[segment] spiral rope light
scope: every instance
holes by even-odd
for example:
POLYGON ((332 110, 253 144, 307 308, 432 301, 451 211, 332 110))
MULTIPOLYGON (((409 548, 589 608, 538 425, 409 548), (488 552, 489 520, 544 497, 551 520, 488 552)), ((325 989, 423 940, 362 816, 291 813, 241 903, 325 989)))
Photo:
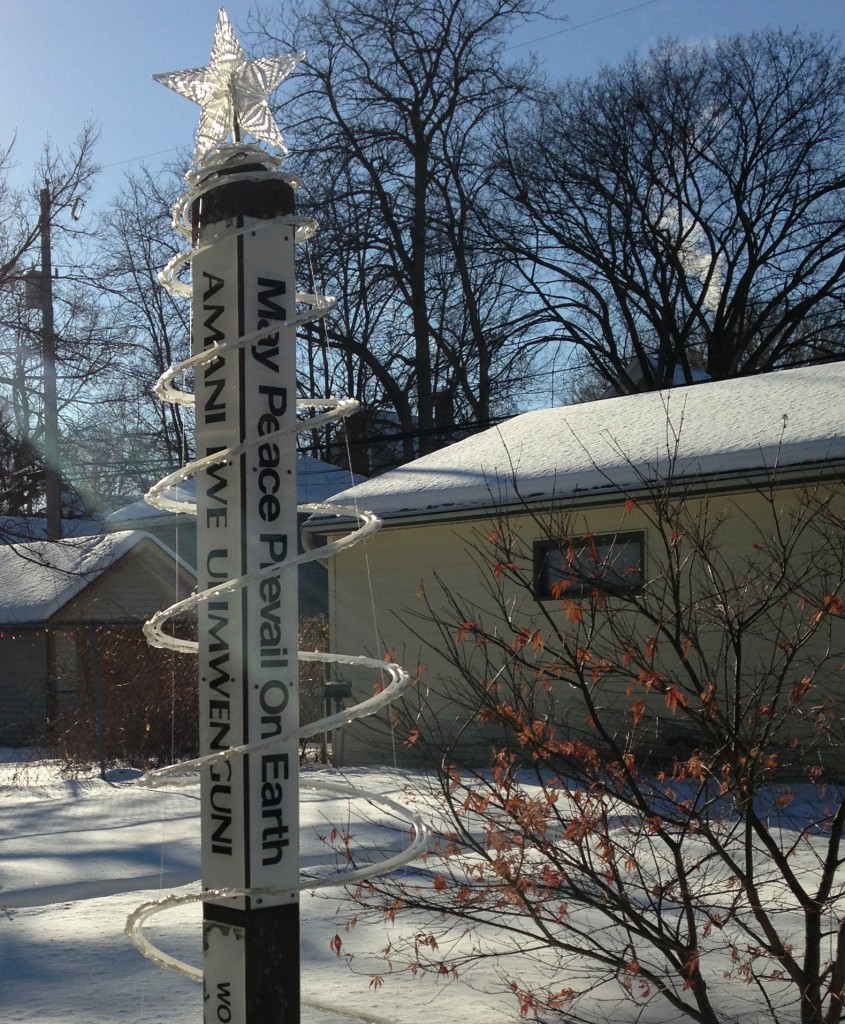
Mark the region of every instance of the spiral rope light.
MULTIPOLYGON (((204 820, 202 893, 169 896, 143 904, 127 919, 126 931, 134 945, 151 961, 206 984, 206 1003, 222 990, 227 998, 208 1019, 258 1021, 269 1012, 243 993, 244 1012, 232 1011, 232 982, 208 976, 231 958, 233 926, 253 907, 285 913, 303 890, 350 884, 399 868, 425 852, 428 835, 421 817, 390 798, 344 783, 314 778, 302 786, 334 797, 363 798, 406 821, 412 838, 404 851, 364 867, 303 880, 299 875, 298 850, 292 879, 287 855, 289 825, 280 806, 256 804, 264 819, 264 864, 283 861, 286 874, 277 883, 272 870, 250 869, 249 836, 242 839, 248 884, 218 884, 217 867, 206 877, 206 852, 238 854, 232 822, 256 808, 221 810, 213 789, 243 797, 260 766, 261 793, 281 793, 302 738, 342 727, 382 709, 410 687, 409 674, 397 664, 365 656, 301 651, 290 666, 276 611, 284 602, 282 581, 292 582, 302 563, 329 558, 372 535, 381 524, 374 514, 325 503, 292 505, 296 514, 309 513, 358 524, 324 546, 301 554, 282 531, 282 488, 295 491, 295 434, 351 415, 359 405, 352 399, 296 399, 291 417, 280 367, 293 350, 295 379, 295 328, 324 316, 335 299, 294 290, 292 249, 314 235, 315 221, 293 214, 293 196, 300 179, 279 169, 282 159, 240 139, 241 130, 286 151, 265 98, 303 57, 299 54, 248 61, 221 9, 209 67, 153 77, 203 106, 188 189, 173 205, 173 226, 191 243, 160 272, 159 281, 172 295, 193 298, 193 354, 161 375, 155 390, 162 401, 197 407, 197 446, 200 450, 200 391, 207 427, 204 455, 158 482, 145 497, 154 507, 178 513, 203 512, 211 527, 236 523, 241 572, 221 578, 233 557, 214 532, 209 546, 198 528, 198 542, 213 583, 152 616, 143 629, 150 645, 183 653, 199 653, 202 696, 203 644, 165 633, 165 625, 193 613, 211 617, 212 648, 223 649, 223 614, 240 596, 244 651, 261 667, 295 673, 298 660, 372 669, 381 674, 383 684, 376 696, 302 727, 282 715, 295 682, 243 675, 244 707, 254 690, 262 695, 264 735, 218 744, 198 758, 146 773, 140 784, 151 788, 188 786, 214 779, 210 803, 213 831, 204 820), (157 948, 143 932, 152 916, 195 901, 204 903, 204 970, 186 963, 157 948), (259 538, 249 537, 251 520, 220 499, 229 485, 242 496, 254 488, 259 538), (263 594, 260 658, 252 656, 256 636, 247 632, 248 593, 263 594), (253 266, 258 267, 258 313, 244 314, 246 283, 253 266), (223 298, 230 278, 237 278, 237 318, 228 320, 223 298), (196 503, 169 493, 190 478, 198 480, 196 503), (208 960, 210 904, 213 929, 224 936, 215 961, 208 960), (290 247, 289 268, 270 278, 280 244, 290 247), (240 433, 223 434, 216 424, 225 420, 229 401, 240 433), (177 380, 190 372, 195 378, 194 392, 177 387, 177 380), (240 368, 234 386, 216 373, 240 368), (294 293, 291 311, 279 303, 294 293), (190 267, 192 284, 180 276, 190 267), (197 341, 202 324, 208 336, 197 341), (258 326, 247 330, 249 315, 258 326)), ((237 712, 250 724, 249 711, 238 712, 228 690, 236 677, 220 672, 223 656, 211 663, 212 715, 218 736, 228 737, 237 712)), ((342 1009, 332 1011, 374 1022, 379 1018, 342 1009)), ((302 1001, 315 1009, 332 1009, 319 1001, 302 1001)))

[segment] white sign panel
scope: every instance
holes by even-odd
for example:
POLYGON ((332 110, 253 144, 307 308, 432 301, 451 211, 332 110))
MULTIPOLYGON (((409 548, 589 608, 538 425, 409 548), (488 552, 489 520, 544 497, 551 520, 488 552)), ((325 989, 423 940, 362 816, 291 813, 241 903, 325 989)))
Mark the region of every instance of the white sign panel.
MULTIPOLYGON (((212 753, 245 743, 265 741, 294 730, 299 722, 297 663, 297 568, 283 568, 297 553, 295 331, 284 322, 295 314, 294 224, 279 217, 271 221, 247 221, 244 233, 222 240, 193 258, 193 345, 196 352, 267 328, 252 344, 225 350, 221 357, 196 371, 196 456, 201 457, 247 443, 244 450, 197 475, 198 585, 205 590, 245 576, 251 581, 201 602, 198 608, 200 753, 212 753)), ((243 984, 231 976, 245 954, 241 926, 252 911, 297 903, 298 894, 298 745, 296 741, 220 761, 204 770, 201 798, 202 885, 206 891, 230 887, 279 890, 269 895, 204 901, 206 1020, 226 1016, 228 993, 238 994, 243 984)))

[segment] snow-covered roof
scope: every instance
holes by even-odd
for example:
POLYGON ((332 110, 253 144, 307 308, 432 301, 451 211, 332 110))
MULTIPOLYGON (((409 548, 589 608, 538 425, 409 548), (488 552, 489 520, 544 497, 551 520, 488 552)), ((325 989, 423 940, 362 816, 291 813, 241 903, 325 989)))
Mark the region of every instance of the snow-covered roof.
MULTIPOLYGON (((45 517, 15 516, 0 516, 0 544, 11 542, 22 542, 47 539, 47 521, 45 517)), ((72 537, 87 536, 102 533, 102 523, 95 519, 69 519, 63 518, 61 524, 63 538, 72 537)))
POLYGON ((102 535, 68 539, 54 542, 42 541, 0 546, 0 625, 36 624, 45 622, 134 547, 146 539, 174 557, 157 539, 141 531, 121 531, 102 535))
POLYGON ((745 477, 771 467, 813 467, 845 460, 845 361, 761 375, 529 412, 335 495, 331 501, 370 510, 385 518, 505 506, 514 502, 597 495, 635 488, 643 479, 664 477, 674 457, 674 474, 689 478, 745 477))
MULTIPOLYGON (((303 454, 297 454, 297 503, 302 504, 324 502, 340 488, 349 485, 350 481, 357 483, 364 479, 345 470, 303 454)), ((114 512, 106 520, 107 529, 111 529, 126 524, 163 518, 171 519, 172 513, 159 510, 141 499, 114 512)), ((192 477, 184 483, 169 490, 166 496, 182 501, 193 503, 195 499, 195 481, 192 477)))

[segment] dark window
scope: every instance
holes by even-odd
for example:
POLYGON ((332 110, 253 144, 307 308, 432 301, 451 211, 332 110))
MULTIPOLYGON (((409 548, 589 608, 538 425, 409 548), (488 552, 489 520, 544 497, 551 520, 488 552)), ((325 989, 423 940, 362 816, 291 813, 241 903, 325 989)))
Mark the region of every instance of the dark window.
POLYGON ((585 596, 596 590, 613 593, 636 590, 642 586, 643 577, 645 537, 643 532, 598 535, 588 535, 556 541, 539 541, 534 544, 534 575, 537 598, 544 600, 585 596))

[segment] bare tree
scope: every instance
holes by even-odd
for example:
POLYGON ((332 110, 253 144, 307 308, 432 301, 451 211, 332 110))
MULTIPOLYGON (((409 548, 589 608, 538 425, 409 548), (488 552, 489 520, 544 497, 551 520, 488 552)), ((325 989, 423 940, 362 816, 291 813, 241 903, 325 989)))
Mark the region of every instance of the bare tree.
POLYGON ((66 153, 57 152, 49 142, 45 144, 41 160, 35 174, 32 189, 13 188, 7 178, 14 151, 14 140, 0 150, 0 216, 4 228, 0 242, 0 288, 5 289, 19 280, 36 260, 41 228, 39 194, 44 184, 49 182, 52 214, 54 219, 54 239, 59 246, 66 239, 78 236, 80 228, 68 215, 84 202, 98 169, 92 158, 98 135, 95 127, 89 123, 84 126, 72 148, 66 153))
POLYGON ((30 442, 22 441, 10 430, 4 421, 5 417, 0 414, 0 516, 32 516, 43 498, 43 453, 30 442))
POLYGON ((525 113, 524 127, 504 121, 499 135, 501 204, 498 230, 522 259, 526 287, 542 304, 560 342, 573 348, 573 370, 585 371, 614 394, 694 382, 698 369, 719 380, 843 355, 843 219, 845 215, 845 65, 837 43, 811 35, 773 31, 691 47, 663 41, 645 59, 632 58, 593 77, 551 89, 525 113))
POLYGON ((96 409, 79 421, 75 442, 87 465, 97 473, 97 486, 116 500, 136 497, 160 477, 184 464, 191 455, 192 420, 183 408, 160 402, 152 392, 157 379, 167 368, 190 353, 189 304, 170 295, 158 282, 158 273, 185 242, 171 226, 173 200, 184 186, 173 171, 165 170, 157 174, 144 167, 139 172, 127 174, 122 190, 99 219, 99 231, 91 261, 102 308, 106 310, 120 343, 119 359, 112 373, 103 380, 102 389, 115 415, 105 420, 96 409))
MULTIPOLYGON (((43 385, 45 357, 55 361, 58 381, 57 409, 64 428, 74 423, 114 355, 107 320, 79 262, 80 245, 87 235, 87 225, 80 215, 97 169, 92 159, 97 133, 87 124, 69 153, 57 153, 48 142, 30 189, 13 189, 5 172, 12 147, 0 161, 0 217, 4 227, 0 250, 0 402, 12 460, 4 469, 20 482, 18 461, 21 452, 32 453, 45 442, 43 385), (53 277, 50 284, 53 333, 47 357, 40 309, 47 300, 43 271, 34 269, 41 263, 41 242, 45 229, 42 193, 48 187, 48 209, 53 277)), ((39 456, 39 471, 29 477, 22 507, 31 513, 43 510, 43 461, 39 456)), ((12 504, 20 504, 21 495, 11 494, 12 504)), ((71 467, 63 462, 63 473, 71 477, 71 467)), ((73 453, 65 446, 62 453, 65 457, 73 453)))
MULTIPOLYGON (((494 115, 508 108, 533 80, 533 69, 506 65, 501 51, 512 25, 539 12, 536 0, 432 0, 422 5, 405 0, 323 0, 286 32, 284 44, 307 50, 307 58, 279 113, 308 189, 302 200, 324 222, 313 261, 323 286, 339 295, 340 307, 319 338, 333 371, 354 386, 346 363, 351 352, 366 369, 364 400, 382 407, 371 419, 383 423, 385 410, 392 418, 403 461, 440 446, 458 431, 470 432, 511 411, 532 371, 523 343, 532 330, 531 311, 515 287, 515 270, 481 230, 477 208, 490 202, 488 145, 494 115)), ((263 46, 278 49, 282 42, 265 22, 259 34, 263 46)))
POLYGON ((406 942, 392 937, 383 953, 392 968, 469 976, 476 960, 497 957, 504 990, 512 992, 524 1016, 542 1018, 559 1011, 567 1021, 686 1019, 706 1024, 758 1021, 838 1024, 845 999, 845 926, 842 675, 845 645, 845 496, 838 482, 799 487, 777 477, 755 495, 711 494, 670 474, 665 479, 640 481, 635 498, 620 499, 617 529, 604 537, 583 532, 583 511, 533 512, 533 546, 507 517, 478 533, 475 557, 487 591, 468 600, 455 590, 426 594, 416 629, 450 666, 442 678, 421 681, 456 713, 432 715, 424 702, 406 726, 407 742, 434 766, 431 809, 440 838, 423 871, 358 888, 355 912, 392 918, 408 909, 430 912, 427 922, 406 942), (486 764, 464 757, 470 733, 488 752, 486 764), (633 539, 643 530, 650 538, 646 561, 633 539))

